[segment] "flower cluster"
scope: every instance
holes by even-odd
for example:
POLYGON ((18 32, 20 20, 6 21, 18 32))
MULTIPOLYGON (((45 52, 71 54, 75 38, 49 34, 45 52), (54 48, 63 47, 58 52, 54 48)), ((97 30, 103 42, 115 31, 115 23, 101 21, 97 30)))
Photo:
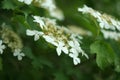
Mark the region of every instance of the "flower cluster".
POLYGON ((35 41, 39 39, 39 37, 41 37, 45 39, 45 41, 51 44, 56 47, 56 50, 59 57, 63 51, 64 53, 69 55, 72 59, 73 57, 73 61, 76 66, 79 62, 80 64, 80 58, 77 57, 79 57, 79 53, 80 53, 87 58, 88 58, 87 54, 81 49, 79 41, 81 41, 79 40, 83 38, 77 34, 75 34, 69 30, 67 28, 63 27, 57 25, 55 20, 53 19, 46 18, 38 16, 33 16, 34 20, 33 21, 39 24, 39 25, 41 29, 41 31, 27 29, 26 34, 29 36, 34 36, 34 39, 35 41))
POLYGON ((63 20, 64 18, 62 11, 58 8, 56 6, 54 0, 19 0, 17 1, 23 2, 28 5, 29 5, 33 2, 34 5, 45 9, 49 12, 50 16, 55 18, 59 20, 63 20))
POLYGON ((15 32, 5 26, 8 26, 5 24, 2 25, 2 30, 0 30, 0 34, 2 34, 0 36, 2 40, 0 40, 0 54, 2 54, 4 49, 7 47, 9 47, 12 51, 13 52, 13 56, 17 56, 18 58, 18 60, 22 60, 22 57, 26 56, 23 54, 25 53, 21 53, 22 46, 23 48, 22 42, 20 38, 15 32), (7 45, 6 46, 4 45, 3 44, 3 43, 7 45))
POLYGON ((13 55, 18 57, 18 60, 22 60, 22 57, 26 56, 25 55, 25 54, 21 52, 21 49, 15 49, 13 55))
POLYGON ((97 23, 98 22, 101 29, 101 33, 102 32, 104 37, 107 39, 109 38, 112 39, 118 40, 120 38, 119 34, 120 36, 119 30, 120 32, 120 21, 119 21, 115 19, 113 19, 115 18, 111 16, 106 14, 102 14, 99 12, 91 8, 86 6, 85 4, 83 8, 78 8, 78 11, 83 13, 84 15, 86 13, 91 15, 92 16, 97 19, 97 23))

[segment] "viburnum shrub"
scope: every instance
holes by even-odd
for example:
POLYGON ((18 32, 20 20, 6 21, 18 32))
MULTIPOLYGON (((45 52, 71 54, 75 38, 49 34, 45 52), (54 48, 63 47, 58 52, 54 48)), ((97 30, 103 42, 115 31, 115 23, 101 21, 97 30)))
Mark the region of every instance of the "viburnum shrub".
MULTIPOLYGON (((72 2, 72 1, 63 0, 59 0, 55 2, 55 0, 2 0, 0 3, 0 55, 0 80, 89 80, 87 79, 94 80, 119 80, 120 64, 120 22, 118 17, 118 19, 108 13, 104 13, 104 11, 96 10, 91 7, 89 7, 85 4, 85 0, 81 1, 77 0, 72 2)), ((93 1, 93 5, 98 2, 93 1)), ((97 4, 93 6, 98 6, 97 4)), ((113 4, 111 1, 107 1, 110 2, 113 4)), ((120 1, 118 0, 119 4, 120 1)))

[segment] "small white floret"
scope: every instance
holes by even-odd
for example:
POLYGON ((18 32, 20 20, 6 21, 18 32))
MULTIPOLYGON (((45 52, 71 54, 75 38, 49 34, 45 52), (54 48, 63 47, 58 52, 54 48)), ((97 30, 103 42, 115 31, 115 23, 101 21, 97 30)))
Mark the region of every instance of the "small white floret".
POLYGON ((35 30, 31 30, 27 29, 26 32, 27 35, 30 36, 34 36, 34 40, 36 41, 40 38, 39 37, 43 35, 45 33, 35 30))
POLYGON ((33 22, 37 22, 40 26, 42 30, 44 26, 45 28, 45 24, 42 17, 37 16, 33 16, 34 19, 33 22))
POLYGON ((20 49, 15 49, 14 53, 13 54, 13 55, 18 57, 18 60, 22 60, 22 57, 26 56, 24 55, 26 54, 22 53, 20 49))

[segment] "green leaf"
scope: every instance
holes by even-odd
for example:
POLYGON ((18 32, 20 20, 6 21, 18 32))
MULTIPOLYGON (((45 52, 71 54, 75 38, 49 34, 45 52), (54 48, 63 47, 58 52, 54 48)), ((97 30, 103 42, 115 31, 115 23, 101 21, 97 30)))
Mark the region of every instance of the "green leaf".
POLYGON ((1 3, 3 4, 2 8, 5 9, 10 9, 14 10, 16 6, 14 5, 12 0, 5 0, 1 3))
POLYGON ((118 42, 113 41, 115 40, 110 40, 110 45, 111 43, 112 47, 114 50, 116 54, 115 55, 114 65, 115 69, 116 72, 120 72, 120 43, 118 42))
POLYGON ((98 66, 102 69, 107 67, 113 63, 114 61, 115 55, 113 50, 109 44, 103 41, 97 41, 93 43, 90 47, 91 53, 95 53, 96 55, 96 61, 98 66))
POLYGON ((120 58, 117 56, 115 56, 115 71, 120 72, 120 58))
POLYGON ((24 47, 24 51, 25 55, 31 59, 34 59, 35 57, 32 52, 31 48, 27 47, 24 47))
POLYGON ((15 15, 13 18, 13 20, 18 22, 27 28, 30 28, 30 26, 25 18, 25 16, 19 15, 15 15))
POLYGON ((53 64, 48 60, 42 57, 37 57, 39 58, 35 58, 33 62, 32 61, 32 66, 33 64, 34 68, 39 69, 39 68, 43 68, 43 66, 47 66, 51 68, 53 67, 53 64))
POLYGON ((55 80, 69 80, 64 73, 60 71, 61 72, 57 72, 53 75, 55 76, 55 80))

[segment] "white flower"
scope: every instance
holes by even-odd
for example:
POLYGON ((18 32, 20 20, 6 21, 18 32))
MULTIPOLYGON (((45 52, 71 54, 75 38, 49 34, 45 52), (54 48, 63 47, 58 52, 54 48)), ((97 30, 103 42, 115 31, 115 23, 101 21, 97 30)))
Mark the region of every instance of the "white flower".
POLYGON ((92 15, 96 18, 100 19, 101 13, 97 12, 99 11, 94 12, 94 11, 90 14, 92 15))
POLYGON ((70 53, 69 56, 74 59, 73 60, 74 65, 76 65, 81 62, 79 58, 76 56, 79 56, 72 53, 70 53))
POLYGON ((100 28, 104 29, 108 29, 115 30, 115 27, 113 23, 112 25, 111 19, 112 21, 112 17, 110 20, 110 16, 109 16, 105 14, 104 14, 99 17, 101 18, 97 18, 97 20, 99 23, 100 28))
POLYGON ((55 46, 59 44, 56 42, 55 43, 55 38, 51 36, 45 35, 43 35, 43 38, 49 43, 50 43, 55 46))
POLYGON ((28 5, 30 5, 31 4, 33 0, 18 0, 19 2, 23 2, 28 5))
POLYGON ((63 20, 64 18, 64 16, 61 10, 59 9, 55 9, 51 11, 50 10, 50 15, 55 18, 59 20, 63 20))
POLYGON ((101 32, 102 32, 105 39, 110 39, 119 40, 120 38, 120 33, 111 31, 101 30, 101 32))
POLYGON ((13 55, 18 57, 18 60, 22 60, 22 57, 26 56, 25 55, 23 52, 22 54, 20 49, 15 49, 14 53, 13 54, 13 55))
POLYGON ((56 20, 51 19, 37 16, 33 17, 35 18, 34 22, 36 22, 40 24, 41 27, 42 25, 42 21, 43 21, 44 24, 42 30, 42 34, 40 31, 32 30, 27 30, 27 35, 31 36, 35 36, 35 40, 37 40, 38 40, 41 35, 45 40, 47 42, 53 45, 54 47, 55 45, 56 51, 58 56, 60 56, 62 52, 65 54, 69 55, 69 57, 73 58, 73 61, 76 66, 79 62, 80 64, 80 59, 78 58, 79 54, 80 53, 86 57, 88 58, 88 55, 84 53, 84 52, 81 48, 79 42, 81 42, 80 39, 81 41, 82 37, 76 34, 75 34, 68 29, 64 27, 60 26, 56 24, 56 20), (41 21, 39 21, 39 20, 43 20, 41 21), (37 36, 37 39, 36 38, 37 36))
POLYGON ((2 54, 4 49, 5 49, 5 45, 1 44, 3 43, 1 39, 0 42, 0 54, 2 54))
POLYGON ((72 52, 76 52, 74 51, 79 52, 79 44, 80 43, 76 44, 72 41, 69 41, 68 44, 70 45, 71 49, 72 52))
POLYGON ((62 51, 67 54, 68 54, 68 49, 63 42, 59 42, 56 49, 58 56, 60 56, 62 52, 62 51))
POLYGON ((56 49, 58 56, 60 56, 62 52, 62 51, 67 54, 68 54, 68 49, 65 45, 64 43, 59 41, 58 43, 56 42, 54 37, 46 35, 43 35, 43 38, 48 42, 52 44, 57 47, 56 49))
POLYGON ((78 11, 84 13, 90 12, 92 9, 88 7, 85 5, 84 4, 83 8, 78 8, 78 11))
POLYGON ((56 25, 56 19, 53 19, 45 18, 45 21, 46 25, 52 25, 50 24, 55 25, 56 25))
POLYGON ((31 30, 27 29, 26 34, 29 36, 34 36, 34 40, 36 41, 40 38, 39 37, 43 35, 44 33, 39 31, 33 30, 31 30))
POLYGON ((87 54, 82 50, 78 41, 74 40, 75 41, 69 41, 68 43, 70 46, 71 47, 70 52, 76 54, 74 55, 78 55, 78 53, 82 53, 82 57, 83 55, 88 59, 89 58, 87 54))
POLYGON ((120 22, 113 19, 111 21, 114 26, 115 28, 116 26, 116 29, 120 31, 120 22))
POLYGON ((49 10, 49 11, 53 11, 56 7, 53 1, 54 0, 43 0, 45 1, 41 3, 41 7, 42 7, 49 10))
POLYGON ((99 12, 91 8, 86 6, 85 4, 83 8, 78 8, 78 11, 84 13, 82 14, 86 13, 91 15, 96 18, 99 23, 100 28, 105 29, 116 30, 116 29, 120 31, 120 26, 119 28, 120 24, 120 21, 119 21, 115 19, 113 19, 115 18, 111 16, 106 14, 102 14, 99 12))
POLYGON ((97 11, 96 11, 89 7, 85 5, 84 4, 83 8, 78 8, 78 11, 84 13, 82 14, 88 13, 95 17, 96 18, 100 18, 101 14, 102 13, 100 13, 97 11))
POLYGON ((96 18, 98 22, 101 29, 101 33, 102 32, 105 39, 109 39, 107 38, 111 39, 118 40, 120 39, 120 33, 116 31, 120 31, 120 21, 119 21, 112 16, 104 13, 105 14, 102 14, 99 12, 89 7, 85 6, 82 8, 78 8, 78 12, 79 10, 80 12, 89 14, 95 18, 96 18))
POLYGON ((39 24, 41 28, 42 30, 44 26, 45 28, 45 24, 43 20, 43 17, 35 16, 32 17, 34 18, 33 22, 35 22, 39 23, 39 24))
MULTIPOLYGON (((81 54, 86 56, 85 52, 84 54, 83 51, 81 48, 79 43, 75 40, 73 41, 69 41, 68 43, 70 47, 71 47, 69 56, 74 59, 73 60, 74 65, 78 65, 76 64, 80 63, 80 59, 78 58, 79 54, 79 53, 83 53, 81 54)), ((73 37, 73 36, 72 35, 72 37, 73 37)), ((88 59, 88 56, 87 57, 88 59)))

